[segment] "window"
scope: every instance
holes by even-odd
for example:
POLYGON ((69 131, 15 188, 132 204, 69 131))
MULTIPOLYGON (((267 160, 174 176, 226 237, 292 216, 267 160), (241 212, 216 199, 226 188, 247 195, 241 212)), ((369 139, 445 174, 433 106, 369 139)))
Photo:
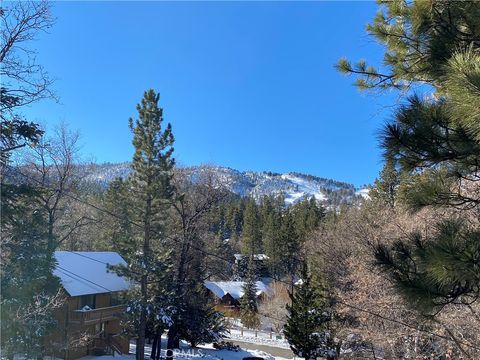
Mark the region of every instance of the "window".
POLYGON ((111 295, 111 304, 109 305, 114 306, 123 304, 126 302, 125 297, 125 293, 123 292, 112 292, 111 295))
POLYGON ((95 301, 96 303, 95 295, 82 295, 80 301, 80 309, 82 309, 86 306, 90 307, 91 309, 95 309, 95 301))
POLYGON ((102 322, 102 323, 95 324, 95 336, 101 338, 105 338, 106 336, 106 332, 105 330, 106 326, 106 322, 102 322))

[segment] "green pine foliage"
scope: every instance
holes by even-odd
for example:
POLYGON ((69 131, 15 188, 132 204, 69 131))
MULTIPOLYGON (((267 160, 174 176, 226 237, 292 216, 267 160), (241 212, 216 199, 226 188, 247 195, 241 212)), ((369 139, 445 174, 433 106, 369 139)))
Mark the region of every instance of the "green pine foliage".
MULTIPOLYGON (((423 303, 429 309, 453 302, 462 303, 478 295, 479 281, 475 242, 479 226, 457 223, 464 213, 480 206, 480 178, 478 174, 480 159, 480 55, 480 3, 475 1, 421 1, 407 2, 397 0, 380 2, 380 9, 372 24, 366 30, 385 46, 384 68, 379 70, 362 61, 354 65, 344 58, 337 64, 340 71, 358 76, 357 85, 364 89, 402 89, 402 101, 397 107, 392 120, 385 125, 380 136, 382 146, 387 162, 385 171, 397 169, 401 173, 395 200, 414 211, 427 207, 448 208, 449 219, 439 221, 436 229, 429 229, 433 235, 427 238, 416 233, 397 240, 393 246, 379 245, 376 250, 377 261, 387 270, 402 294, 416 306, 423 303)), ((381 179, 372 195, 387 196, 384 186, 392 181, 381 179)), ((383 172, 381 178, 391 178, 390 174, 383 172)))
POLYGON ((378 264, 388 271, 395 280, 399 291, 406 297, 415 308, 420 309, 426 314, 436 313, 449 303, 461 303, 466 304, 474 302, 480 295, 480 230, 467 226, 462 220, 445 220, 437 225, 437 229, 428 237, 419 232, 411 233, 406 241, 398 240, 391 248, 381 244, 377 249, 376 256, 378 264))
POLYGON ((56 325, 54 311, 64 304, 59 290, 60 286, 59 280, 52 273, 55 265, 54 252, 48 248, 48 236, 46 222, 46 215, 36 204, 35 199, 40 190, 26 185, 12 185, 2 183, 1 201, 2 213, 1 276, 1 299, 0 303, 1 319, 1 349, 2 356, 11 357, 15 354, 27 358, 38 358, 44 355, 49 355, 52 347, 47 340, 49 335, 56 325))
POLYGON ((324 291, 313 281, 306 264, 304 262, 301 273, 302 283, 294 288, 293 293, 290 293, 291 304, 287 304, 288 316, 284 331, 285 336, 289 343, 291 348, 295 355, 309 360, 324 357, 328 359, 332 359, 336 358, 336 348, 334 342, 334 336, 331 329, 332 313, 327 297, 324 291))
POLYGON ((181 317, 181 323, 179 327, 180 331, 180 338, 190 343, 193 348, 201 344, 216 342, 220 341, 227 333, 227 329, 224 320, 224 314, 215 310, 209 302, 205 289, 201 283, 196 282, 190 285, 194 288, 189 293, 186 300, 184 312, 181 317))
POLYGON ((370 190, 369 195, 371 199, 383 205, 383 204, 393 208, 396 204, 398 188, 400 184, 400 174, 396 168, 395 163, 392 159, 388 159, 385 163, 384 167, 375 181, 373 186, 370 190))
POLYGON ((256 281, 257 279, 255 271, 255 265, 252 257, 251 256, 248 265, 247 272, 246 276, 244 280, 243 291, 243 295, 240 301, 241 317, 242 324, 246 327, 252 329, 257 329, 260 324, 259 314, 258 313, 257 293, 256 281))
POLYGON ((480 33, 480 6, 478 2, 440 1, 407 3, 397 0, 381 3, 381 7, 374 21, 366 28, 386 49, 384 57, 385 69, 378 71, 363 61, 355 65, 344 59, 337 65, 341 71, 348 74, 357 74, 360 87, 369 89, 404 88, 407 100, 398 107, 393 120, 384 127, 381 139, 387 160, 391 159, 405 172, 413 176, 401 190, 408 205, 415 209, 429 205, 444 206, 478 206, 480 199, 477 174, 480 157, 480 114, 476 105, 480 100, 480 47, 478 40, 480 33), (407 91, 426 84, 430 87, 426 96, 419 95, 419 91, 412 95, 407 91), (467 182, 470 186, 457 186, 467 182))
POLYGON ((171 290, 169 281, 171 269, 170 254, 165 235, 167 210, 171 207, 174 190, 172 183, 174 160, 172 156, 174 139, 170 123, 163 127, 163 110, 158 106, 159 95, 152 89, 145 92, 141 103, 137 105, 138 119, 129 118, 129 125, 133 135, 133 144, 135 148, 132 165, 132 172, 124 184, 121 180, 113 182, 106 196, 106 205, 119 216, 112 221, 109 233, 114 244, 126 258, 129 267, 115 267, 117 272, 139 284, 139 289, 134 289, 130 297, 130 311, 127 320, 137 335, 136 359, 144 359, 144 346, 147 326, 155 328, 164 328, 168 310, 174 301, 168 295, 171 290))
POLYGON ((295 227, 295 224, 293 216, 291 212, 286 212, 282 218, 282 223, 280 231, 281 237, 281 251, 283 252, 282 267, 282 273, 289 277, 292 283, 299 269, 300 261, 299 257, 301 246, 300 239, 295 227))
POLYGON ((245 255, 258 254, 263 252, 262 236, 261 231, 261 218, 260 218, 258 206, 253 198, 248 198, 243 216, 242 239, 242 250, 245 255))

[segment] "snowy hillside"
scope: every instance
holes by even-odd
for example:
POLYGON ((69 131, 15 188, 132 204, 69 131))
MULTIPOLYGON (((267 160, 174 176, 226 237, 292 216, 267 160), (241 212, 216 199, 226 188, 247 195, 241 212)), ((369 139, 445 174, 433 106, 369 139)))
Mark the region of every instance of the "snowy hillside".
MULTIPOLYGON (((288 206, 306 197, 312 197, 328 206, 337 206, 343 204, 351 204, 365 197, 365 189, 357 189, 351 184, 330 179, 292 172, 283 174, 268 172, 255 172, 247 171, 243 172, 226 167, 216 166, 196 166, 182 168, 182 171, 194 181, 204 172, 211 172, 218 180, 232 192, 241 196, 251 196, 258 200, 267 195, 283 195, 288 206)), ((126 178, 130 171, 130 163, 121 163, 117 164, 93 164, 85 167, 88 182, 93 182, 103 187, 107 186, 109 182, 118 177, 126 178)))

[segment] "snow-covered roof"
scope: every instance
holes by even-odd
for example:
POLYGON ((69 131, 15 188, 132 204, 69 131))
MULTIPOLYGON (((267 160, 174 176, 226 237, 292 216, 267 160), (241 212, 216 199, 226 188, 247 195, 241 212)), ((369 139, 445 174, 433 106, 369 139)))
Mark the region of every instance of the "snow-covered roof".
POLYGON ((112 292, 126 290, 130 287, 126 279, 107 269, 107 265, 126 265, 125 261, 117 252, 80 252, 56 251, 55 256, 57 263, 55 270, 53 272, 60 280, 62 285, 69 295, 76 296, 112 292))
MULTIPOLYGON (((254 260, 258 260, 263 261, 263 260, 267 260, 270 258, 265 254, 253 254, 254 260)), ((238 261, 242 260, 244 257, 244 255, 240 254, 234 254, 235 259, 238 261)))
MULTIPOLYGON (((228 294, 238 301, 242 297, 244 293, 243 289, 244 281, 205 281, 204 283, 205 287, 211 291, 216 296, 221 299, 228 294)), ((257 291, 256 293, 257 297, 263 293, 269 293, 271 289, 261 281, 257 281, 256 284, 257 291)))

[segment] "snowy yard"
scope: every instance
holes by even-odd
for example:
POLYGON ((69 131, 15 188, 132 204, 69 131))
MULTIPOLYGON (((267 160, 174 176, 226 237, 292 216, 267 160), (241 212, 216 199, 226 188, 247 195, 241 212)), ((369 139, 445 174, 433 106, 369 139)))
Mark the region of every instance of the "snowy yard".
POLYGON ((230 334, 227 336, 229 339, 236 340, 255 344, 259 344, 271 346, 287 349, 291 348, 290 347, 287 341, 283 337, 279 339, 276 338, 276 334, 273 334, 271 339, 270 337, 270 333, 262 331, 256 331, 243 329, 243 335, 241 329, 230 329, 230 334))
MULTIPOLYGON (((174 350, 174 359, 200 359, 211 360, 241 360, 245 357, 257 356, 267 360, 288 360, 283 358, 275 357, 265 352, 257 350, 252 350, 240 349, 239 351, 219 350, 213 348, 212 344, 208 344, 194 349, 182 342, 181 349, 174 350)), ((89 356, 81 358, 83 360, 135 360, 135 345, 132 341, 130 348, 130 354, 111 356, 89 356)), ((149 357, 151 349, 150 345, 146 345, 145 350, 145 356, 149 357)), ((162 340, 162 348, 166 348, 166 341, 162 340)), ((162 350, 162 356, 165 357, 165 350, 162 350)))

